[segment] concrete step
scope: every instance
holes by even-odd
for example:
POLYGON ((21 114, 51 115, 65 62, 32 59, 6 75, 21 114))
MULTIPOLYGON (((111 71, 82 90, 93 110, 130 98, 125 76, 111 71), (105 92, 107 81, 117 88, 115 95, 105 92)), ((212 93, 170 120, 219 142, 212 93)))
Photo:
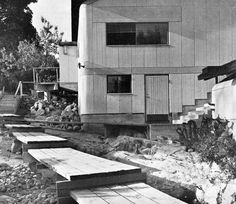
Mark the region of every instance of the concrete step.
POLYGON ((199 119, 201 115, 206 114, 207 114, 211 111, 214 110, 215 106, 211 104, 207 103, 202 106, 198 107, 197 106, 195 111, 189 111, 187 115, 181 115, 179 118, 179 119, 172 120, 172 124, 181 124, 186 123, 190 120, 197 120, 199 119))

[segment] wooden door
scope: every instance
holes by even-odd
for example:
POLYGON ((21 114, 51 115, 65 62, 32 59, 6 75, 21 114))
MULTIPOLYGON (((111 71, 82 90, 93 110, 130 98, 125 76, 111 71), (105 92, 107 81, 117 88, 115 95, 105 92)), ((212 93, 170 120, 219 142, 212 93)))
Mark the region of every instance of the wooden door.
POLYGON ((168 75, 153 75, 155 76, 149 75, 151 76, 146 76, 146 118, 147 122, 153 123, 164 122, 168 122, 169 106, 169 82, 168 75))

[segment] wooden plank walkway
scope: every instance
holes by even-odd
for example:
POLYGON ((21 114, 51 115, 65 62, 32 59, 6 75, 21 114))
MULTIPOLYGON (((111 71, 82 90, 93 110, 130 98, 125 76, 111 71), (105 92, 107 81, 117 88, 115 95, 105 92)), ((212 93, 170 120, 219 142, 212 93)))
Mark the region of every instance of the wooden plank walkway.
POLYGON ((12 134, 16 139, 22 143, 22 148, 23 152, 27 152, 29 148, 30 149, 51 148, 57 148, 68 147, 71 145, 67 142, 69 141, 66 139, 40 132, 13 132, 12 134))
POLYGON ((13 132, 13 135, 16 139, 25 144, 31 144, 40 143, 47 142, 45 143, 52 142, 64 142, 68 140, 66 139, 55 136, 50 135, 45 133, 37 132, 13 132))
POLYGON ((136 173, 142 173, 140 168, 128 165, 118 162, 109 160, 95 156, 91 155, 75 150, 71 148, 51 148, 49 149, 32 149, 28 150, 28 153, 40 162, 52 169, 63 177, 69 180, 75 180, 95 177, 100 176, 119 175, 123 174, 136 173))
POLYGON ((182 201, 172 197, 152 187, 144 183, 133 183, 131 184, 125 184, 121 185, 109 186, 102 187, 71 191, 70 195, 77 203, 82 204, 121 204, 119 203, 126 204, 187 204, 182 201))
POLYGON ((8 129, 9 132, 11 133, 15 131, 18 132, 27 132, 31 131, 38 132, 42 132, 45 130, 42 127, 29 125, 25 124, 4 124, 5 128, 8 129))

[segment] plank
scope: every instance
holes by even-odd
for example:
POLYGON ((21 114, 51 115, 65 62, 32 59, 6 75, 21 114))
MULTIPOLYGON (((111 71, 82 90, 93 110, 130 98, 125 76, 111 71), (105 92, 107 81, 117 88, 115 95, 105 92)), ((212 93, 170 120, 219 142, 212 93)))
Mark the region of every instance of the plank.
POLYGON ((81 190, 77 190, 71 191, 71 196, 79 203, 84 203, 88 204, 93 203, 97 198, 99 202, 101 198, 105 203, 112 204, 118 204, 120 200, 120 202, 130 204, 130 203, 141 204, 145 203, 152 204, 184 204, 186 203, 182 201, 168 195, 144 183, 139 182, 141 183, 135 183, 124 185, 108 186, 81 190))
POLYGON ((152 200, 151 199, 144 196, 137 191, 134 190, 125 185, 120 185, 116 186, 113 186, 109 187, 111 190, 121 195, 132 202, 136 204, 142 204, 146 203, 151 204, 159 204, 159 203, 152 200))
POLYGON ((156 67, 157 65, 157 48, 153 47, 147 47, 143 48, 145 51, 145 67, 156 67))
POLYGON ((160 204, 166 204, 164 203, 173 204, 184 204, 186 203, 182 201, 170 196, 169 195, 162 192, 144 183, 133 183, 135 184, 130 184, 126 186, 136 191, 140 194, 160 204))
POLYGON ((219 4, 219 0, 207 0, 207 65, 210 66, 219 66, 220 60, 219 62, 220 48, 219 44, 220 38, 220 31, 219 33, 220 27, 220 19, 219 17, 220 13, 219 4))
POLYGON ((36 134, 32 134, 28 133, 27 134, 23 132, 13 132, 13 136, 15 136, 17 140, 21 141, 23 143, 28 144, 33 143, 37 143, 48 142, 46 143, 55 142, 63 142, 68 140, 63 138, 62 138, 46 134, 43 134, 37 135, 37 132, 36 134))
POLYGON ((107 98, 106 89, 107 91, 106 84, 106 76, 104 75, 94 75, 94 107, 97 107, 94 109, 94 113, 106 113, 107 111, 107 98))
POLYGON ((170 52, 170 48, 166 46, 160 46, 156 48, 156 55, 157 53, 156 62, 156 66, 159 67, 169 67, 170 65, 170 56, 169 58, 170 52))
POLYGON ((181 56, 181 22, 169 22, 170 41, 169 54, 169 59, 170 67, 181 67, 182 63, 181 56))
POLYGON ((96 194, 89 190, 81 190, 79 191, 72 191, 71 194, 72 198, 78 203, 81 204, 85 203, 83 204, 106 204, 108 203, 101 198, 96 195, 96 194))
POLYGON ((107 187, 100 187, 102 188, 90 189, 90 191, 96 195, 101 198, 108 203, 116 204, 120 204, 122 201, 122 204, 130 204, 134 203, 132 202, 121 195, 113 191, 112 191, 107 187))
POLYGON ((194 17, 195 13, 194 8, 194 4, 193 0, 182 0, 182 65, 185 66, 194 66, 194 40, 195 36, 194 29, 194 17))
POLYGON ((236 59, 236 7, 233 7, 232 10, 232 46, 233 48, 232 53, 233 51, 232 55, 233 59, 236 59))
POLYGON ((23 116, 15 114, 0 114, 0 117, 23 117, 23 116))
MULTIPOLYGON (((120 6, 114 7, 115 6, 105 7, 93 7, 93 22, 97 22, 101 23, 108 22, 156 22, 158 18, 158 22, 181 21, 181 7, 179 6, 149 6, 145 7, 127 6, 121 6, 123 2, 117 1, 119 5, 120 6)), ((125 5, 126 0, 123 0, 125 5)))
POLYGON ((198 80, 198 75, 200 74, 195 74, 195 99, 206 99, 207 97, 207 82, 203 80, 198 80))
POLYGON ((171 74, 170 76, 169 74, 170 80, 170 112, 174 113, 181 112, 182 112, 182 105, 183 107, 182 98, 182 78, 181 74, 171 74))
POLYGON ((132 47, 131 49, 131 53, 132 67, 141 67, 141 68, 145 67, 145 49, 141 47, 132 47))
POLYGON ((206 58, 207 54, 207 42, 206 44, 207 38, 207 22, 206 24, 207 19, 206 12, 207 12, 206 5, 206 1, 208 0, 198 0, 194 2, 195 4, 195 66, 207 66, 206 58))
POLYGON ((131 174, 113 175, 103 177, 97 176, 99 177, 90 177, 86 179, 81 179, 70 181, 59 181, 56 183, 57 195, 60 197, 70 196, 70 191, 75 190, 91 188, 103 186, 108 185, 115 185, 128 183, 137 182, 145 182, 146 180, 146 174, 144 173, 129 173, 131 174))
POLYGON ((121 94, 119 98, 119 113, 132 113, 132 96, 131 94, 125 95, 127 94, 121 94))
POLYGON ((132 80, 133 80, 132 85, 133 83, 132 89, 133 87, 132 94, 133 92, 132 99, 132 113, 144 113, 145 109, 144 96, 144 76, 142 75, 133 75, 132 80))
POLYGON ((231 7, 229 7, 225 1, 220 1, 220 42, 219 40, 220 46, 219 50, 220 52, 220 64, 224 64, 229 62, 233 60, 232 55, 232 40, 233 42, 232 35, 232 18, 231 7))
POLYGON ((194 74, 182 74, 182 99, 183 105, 195 105, 195 97, 194 92, 195 94, 194 88, 195 90, 195 84, 194 86, 195 81, 194 74))
POLYGON ((119 66, 120 68, 125 67, 131 67, 132 65, 132 59, 131 48, 129 47, 120 47, 116 49, 120 50, 119 51, 119 66))
POLYGON ((72 180, 81 178, 85 178, 93 176, 103 176, 108 175, 121 174, 125 172, 130 173, 141 172, 140 168, 124 164, 114 161, 112 161, 91 155, 69 148, 52 148, 48 149, 32 150, 27 151, 37 160, 43 163, 56 171, 56 172, 69 180, 72 180))
POLYGON ((107 113, 119 113, 119 95, 113 94, 107 94, 107 113))

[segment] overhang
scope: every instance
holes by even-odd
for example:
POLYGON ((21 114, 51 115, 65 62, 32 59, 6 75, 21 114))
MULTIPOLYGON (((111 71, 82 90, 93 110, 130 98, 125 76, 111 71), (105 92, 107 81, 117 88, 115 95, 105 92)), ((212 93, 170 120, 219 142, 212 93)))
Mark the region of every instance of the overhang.
POLYGON ((206 80, 214 78, 219 76, 226 75, 228 76, 233 74, 236 73, 236 60, 234 60, 230 62, 220 66, 208 66, 203 69, 201 74, 199 75, 198 76, 198 80, 206 80))

